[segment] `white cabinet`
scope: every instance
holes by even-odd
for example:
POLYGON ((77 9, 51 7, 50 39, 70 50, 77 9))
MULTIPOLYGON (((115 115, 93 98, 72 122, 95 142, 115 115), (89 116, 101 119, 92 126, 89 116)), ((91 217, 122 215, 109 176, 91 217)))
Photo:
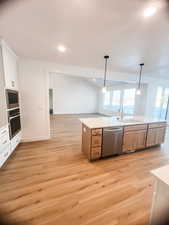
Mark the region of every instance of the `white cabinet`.
POLYGON ((2 52, 1 46, 0 49, 0 127, 1 127, 5 126, 8 122, 7 121, 7 110, 6 112, 7 108, 6 103, 5 88, 4 75, 3 65, 2 52))
POLYGON ((6 145, 2 150, 1 148, 0 155, 0 166, 1 168, 10 155, 10 144, 6 145))
POLYGON ((21 132, 20 132, 14 137, 10 140, 9 137, 9 131, 8 126, 4 126, 6 127, 0 128, 0 167, 2 167, 5 162, 12 153, 16 148, 20 142, 21 140, 21 132))
POLYGON ((9 137, 9 131, 8 126, 4 126, 6 127, 0 128, 0 167, 2 167, 2 166, 8 158, 16 148, 20 142, 21 140, 21 132, 18 133, 15 137, 10 140, 9 137))
POLYGON ((12 153, 21 141, 21 132, 19 132, 11 141, 11 149, 10 147, 11 153, 12 153))
POLYGON ((4 41, 1 41, 2 50, 3 60, 3 64, 5 79, 5 85, 6 89, 11 89, 18 90, 18 66, 17 57, 14 52, 10 49, 4 41))
POLYGON ((18 92, 18 72, 17 57, 15 54, 8 46, 3 40, 0 40, 0 167, 2 166, 15 149, 20 142, 21 138, 21 132, 16 135, 11 141, 9 138, 9 134, 7 108, 6 100, 5 89, 17 90, 18 92))
POLYGON ((9 132, 7 124, 6 126, 5 126, 1 128, 0 129, 0 167, 2 166, 10 155, 11 153, 11 146, 9 138, 9 132))

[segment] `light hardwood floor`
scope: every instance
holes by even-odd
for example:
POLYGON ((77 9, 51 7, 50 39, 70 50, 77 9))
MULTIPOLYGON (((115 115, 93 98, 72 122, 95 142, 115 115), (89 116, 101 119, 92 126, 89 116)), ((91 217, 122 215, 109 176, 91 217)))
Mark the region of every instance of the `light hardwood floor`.
POLYGON ((169 164, 169 142, 167 137, 166 142, 162 147, 158 147, 144 151, 98 161, 90 163, 86 159, 81 152, 81 125, 78 119, 81 116, 68 116, 54 116, 51 120, 51 133, 53 138, 51 140, 31 143, 25 143, 20 145, 6 164, 0 171, 0 209, 4 216, 24 224, 37 225, 148 225, 151 204, 154 187, 154 178, 150 175, 150 170, 164 165, 169 164))

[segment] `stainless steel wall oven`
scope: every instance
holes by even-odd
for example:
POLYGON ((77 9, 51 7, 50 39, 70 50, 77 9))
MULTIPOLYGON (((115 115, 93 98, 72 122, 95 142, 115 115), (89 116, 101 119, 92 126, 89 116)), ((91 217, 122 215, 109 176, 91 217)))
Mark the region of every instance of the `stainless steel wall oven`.
POLYGON ((14 108, 19 107, 19 96, 18 91, 12 90, 7 89, 6 92, 7 107, 9 109, 10 109, 14 108))
POLYGON ((10 139, 12 139, 21 129, 20 114, 20 109, 18 108, 16 109, 12 109, 8 111, 9 128, 10 132, 10 139))

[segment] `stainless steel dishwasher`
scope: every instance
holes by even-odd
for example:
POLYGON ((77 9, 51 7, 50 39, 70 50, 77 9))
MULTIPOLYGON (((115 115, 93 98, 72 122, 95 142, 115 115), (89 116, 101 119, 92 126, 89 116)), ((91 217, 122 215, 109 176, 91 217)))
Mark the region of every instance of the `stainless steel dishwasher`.
POLYGON ((103 129, 103 135, 102 152, 102 157, 106 157, 116 155, 118 155, 122 153, 122 148, 123 132, 123 128, 121 127, 108 127, 103 129))

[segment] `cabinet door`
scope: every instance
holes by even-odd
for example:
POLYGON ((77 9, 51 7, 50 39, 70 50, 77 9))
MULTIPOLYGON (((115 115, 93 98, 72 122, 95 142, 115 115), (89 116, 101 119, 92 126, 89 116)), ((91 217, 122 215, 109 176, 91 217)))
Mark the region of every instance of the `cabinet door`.
POLYGON ((5 80, 5 86, 7 89, 11 89, 18 90, 18 71, 17 58, 16 56, 10 48, 4 43, 2 45, 3 64, 4 68, 5 80))
POLYGON ((124 133, 123 142, 123 152, 127 152, 127 151, 140 149, 145 148, 146 138, 146 132, 148 131, 144 130, 139 130, 141 131, 136 131, 126 132, 124 133))
POLYGON ((157 144, 161 144, 164 143, 165 139, 166 129, 166 127, 161 127, 163 128, 158 128, 157 131, 156 142, 157 144))
POLYGON ((3 68, 2 57, 2 50, 0 46, 0 128, 4 126, 8 123, 7 120, 7 115, 6 108, 7 110, 6 103, 5 89, 4 78, 3 68))
POLYGON ((157 132, 157 128, 152 128, 154 129, 148 129, 147 140, 146 146, 148 147, 156 145, 156 140, 157 132))
POLYGON ((146 146, 148 147, 157 145, 163 143, 165 139, 166 127, 162 127, 160 128, 156 128, 148 129, 147 141, 146 146))

